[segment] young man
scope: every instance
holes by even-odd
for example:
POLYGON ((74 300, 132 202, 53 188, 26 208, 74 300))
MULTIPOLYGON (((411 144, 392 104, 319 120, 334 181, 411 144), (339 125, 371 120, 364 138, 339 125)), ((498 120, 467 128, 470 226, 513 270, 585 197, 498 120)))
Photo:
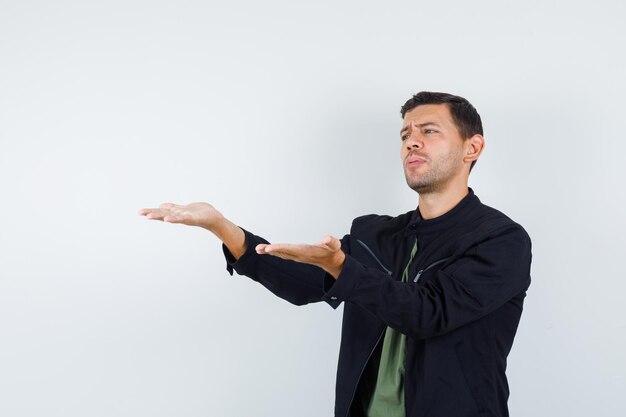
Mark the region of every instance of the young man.
POLYGON ((340 240, 329 235, 317 244, 273 244, 235 225, 207 203, 195 203, 184 206, 166 203, 157 208, 140 210, 148 218, 203 227, 211 231, 222 241, 228 271, 251 277, 280 297, 298 305, 323 301, 335 308, 344 303, 342 335, 337 374, 335 412, 336 417, 430 417, 508 416, 507 401, 509 393, 505 372, 507 356, 512 346, 530 279, 531 241, 525 230, 501 212, 482 204, 468 184, 468 177, 484 146, 481 118, 473 106, 463 98, 443 93, 421 92, 409 99, 401 109, 403 120, 400 152, 407 184, 419 194, 418 208, 398 216, 367 215, 354 219, 350 232, 340 240))

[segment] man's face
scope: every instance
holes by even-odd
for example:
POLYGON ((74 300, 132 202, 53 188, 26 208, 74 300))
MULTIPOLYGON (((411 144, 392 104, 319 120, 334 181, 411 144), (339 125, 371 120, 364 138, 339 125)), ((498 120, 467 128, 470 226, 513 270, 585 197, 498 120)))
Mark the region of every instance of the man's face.
POLYGON ((444 104, 429 104, 419 106, 406 113, 403 122, 401 133, 401 157, 403 164, 405 176, 409 187, 419 193, 442 192, 454 179, 463 179, 466 175, 463 162, 464 150, 464 142, 453 121, 448 106, 444 104))

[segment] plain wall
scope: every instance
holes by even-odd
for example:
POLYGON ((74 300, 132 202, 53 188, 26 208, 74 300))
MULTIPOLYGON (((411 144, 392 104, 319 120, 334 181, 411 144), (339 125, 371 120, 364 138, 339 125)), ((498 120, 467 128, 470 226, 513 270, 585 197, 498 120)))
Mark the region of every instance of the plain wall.
POLYGON ((332 416, 342 310, 323 304, 294 307, 245 277, 228 275, 218 239, 203 229, 145 220, 136 211, 164 203, 210 202, 238 224, 274 242, 315 242, 328 233, 343 237, 354 217, 369 213, 398 215, 416 207, 417 195, 406 186, 399 157, 400 106, 416 91, 446 91, 469 98, 482 116, 487 146, 470 177, 470 185, 484 203, 499 209, 524 226, 533 240, 532 283, 508 366, 511 416, 624 416, 626 332, 624 254, 625 104, 624 2, 612 1, 336 2, 250 1, 228 2, 115 0, 104 2, 62 1, 0 1, 0 416, 294 416, 332 416))

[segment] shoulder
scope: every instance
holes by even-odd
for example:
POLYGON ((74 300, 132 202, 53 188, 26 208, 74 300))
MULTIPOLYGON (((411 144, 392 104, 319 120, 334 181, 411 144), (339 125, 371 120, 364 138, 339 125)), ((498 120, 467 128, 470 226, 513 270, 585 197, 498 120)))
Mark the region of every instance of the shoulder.
POLYGON ((403 214, 396 216, 373 214, 362 215, 354 219, 352 223, 352 232, 360 230, 364 228, 371 229, 390 230, 403 229, 410 221, 414 210, 412 210, 403 214))
POLYGON ((507 234, 511 234, 515 235, 519 238, 530 243, 530 237, 523 226, 501 211, 493 207, 486 205, 481 202, 476 208, 468 223, 468 232, 476 236, 491 237, 495 235, 507 234))

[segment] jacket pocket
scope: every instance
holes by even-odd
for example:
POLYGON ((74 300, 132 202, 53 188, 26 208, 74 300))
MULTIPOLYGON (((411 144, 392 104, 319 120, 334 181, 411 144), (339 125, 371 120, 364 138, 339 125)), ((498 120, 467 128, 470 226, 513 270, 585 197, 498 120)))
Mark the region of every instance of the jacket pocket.
POLYGON ((413 281, 414 282, 418 282, 418 281, 423 273, 432 268, 436 266, 444 263, 452 257, 450 255, 449 257, 443 258, 432 263, 425 268, 422 269, 418 271, 413 281))

